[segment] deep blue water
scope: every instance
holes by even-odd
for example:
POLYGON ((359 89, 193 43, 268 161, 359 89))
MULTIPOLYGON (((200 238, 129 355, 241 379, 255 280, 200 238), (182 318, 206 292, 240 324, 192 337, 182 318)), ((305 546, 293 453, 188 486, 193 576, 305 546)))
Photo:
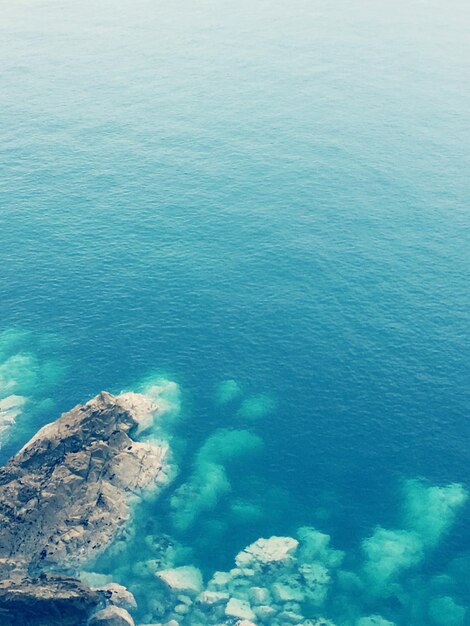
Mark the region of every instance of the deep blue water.
MULTIPOLYGON (((117 392, 159 369, 181 386, 185 419, 180 430, 189 447, 181 466, 190 468, 193 451, 219 426, 247 426, 234 406, 220 409, 213 400, 217 385, 224 379, 236 379, 245 395, 268 394, 276 408, 248 426, 265 439, 265 453, 252 461, 254 498, 266 498, 266 483, 276 487, 268 519, 231 530, 212 555, 197 547, 198 564, 229 567, 235 552, 267 531, 287 534, 300 523, 316 523, 342 549, 351 550, 379 524, 396 524, 401 480, 419 476, 436 485, 460 482, 470 490, 469 419, 470 121, 470 6, 462 0, 397 1, 333 0, 278 2, 252 1, 73 2, 26 0, 1 4, 0 156, 0 262, 1 272, 0 331, 19 327, 31 332, 21 346, 44 360, 54 358, 63 372, 46 392, 35 381, 33 396, 55 401, 25 416, 1 451, 4 459, 46 421, 104 388, 117 392), (47 332, 55 337, 52 348, 37 345, 47 332)), ((432 556, 438 569, 456 556, 470 552, 468 503, 460 512, 455 526, 432 556)), ((246 495, 245 467, 233 470, 235 489, 246 495)))

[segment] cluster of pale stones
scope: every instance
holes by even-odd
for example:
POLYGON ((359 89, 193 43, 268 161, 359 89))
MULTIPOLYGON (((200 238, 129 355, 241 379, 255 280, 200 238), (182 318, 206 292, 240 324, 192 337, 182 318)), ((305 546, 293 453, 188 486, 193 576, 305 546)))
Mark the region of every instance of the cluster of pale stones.
POLYGON ((201 573, 195 566, 184 566, 158 571, 155 575, 160 582, 160 591, 154 598, 154 609, 164 616, 158 626, 259 626, 335 626, 332 622, 319 615, 322 606, 325 602, 331 577, 331 569, 337 567, 341 562, 343 554, 328 547, 329 537, 312 528, 300 528, 296 537, 272 537, 268 539, 260 539, 246 548, 236 556, 234 568, 227 572, 216 572, 205 586, 201 573), (309 616, 304 615, 306 606, 309 616))

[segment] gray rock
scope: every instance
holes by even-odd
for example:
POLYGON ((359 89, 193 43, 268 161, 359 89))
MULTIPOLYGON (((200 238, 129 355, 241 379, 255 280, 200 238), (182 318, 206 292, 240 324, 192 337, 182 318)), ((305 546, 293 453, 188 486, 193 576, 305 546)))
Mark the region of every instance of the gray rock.
POLYGON ((85 405, 76 407, 39 431, 22 450, 0 469, 0 576, 7 577, 12 570, 27 571, 29 576, 36 576, 45 570, 75 573, 83 563, 105 549, 129 517, 131 500, 144 488, 165 481, 167 448, 133 441, 129 435, 134 431, 147 427, 157 408, 146 396, 130 393, 115 397, 108 393, 103 392, 85 405))
POLYGON ((81 626, 88 616, 97 606, 99 602, 98 594, 76 580, 64 577, 44 575, 36 579, 26 578, 14 578, 0 581, 0 623, 4 626, 81 626))
POLYGON ((115 606, 110 606, 93 615, 89 622, 89 626, 135 626, 134 620, 126 610, 115 606))
POLYGON ((95 590, 111 605, 117 606, 126 609, 134 609, 138 606, 132 593, 125 587, 116 583, 110 583, 95 590))

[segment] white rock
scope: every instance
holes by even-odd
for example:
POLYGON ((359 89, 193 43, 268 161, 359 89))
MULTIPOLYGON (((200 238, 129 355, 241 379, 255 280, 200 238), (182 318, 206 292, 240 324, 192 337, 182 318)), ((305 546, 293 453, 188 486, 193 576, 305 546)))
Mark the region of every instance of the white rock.
POLYGON ((214 574, 208 585, 208 589, 213 587, 217 589, 226 588, 229 584, 231 580, 230 573, 217 571, 214 574))
POLYGON ((248 620, 240 620, 236 622, 236 626, 256 626, 254 623, 248 620))
POLYGON ((242 568, 240 571, 244 577, 252 577, 256 575, 256 573, 254 569, 250 568, 242 568))
POLYGON ((204 591, 197 597, 197 601, 202 604, 209 605, 215 605, 223 603, 228 602, 229 598, 229 593, 210 591, 204 591))
POLYGON ((226 606, 225 613, 228 617, 232 617, 249 620, 253 620, 256 619, 256 616, 252 610, 249 603, 246 601, 235 598, 231 598, 226 606))
POLYGON ((242 569, 238 568, 232 568, 229 573, 231 578, 243 577, 244 576, 243 571, 242 569))
POLYGON ((267 564, 283 564, 292 562, 292 556, 295 552, 299 544, 298 541, 290 537, 278 537, 274 536, 268 539, 259 539, 239 553, 235 559, 236 563, 239 568, 252 567, 256 569, 267 564))
POLYGON ((201 592, 203 585, 202 575, 199 569, 193 566, 183 566, 178 568, 163 570, 156 573, 155 576, 165 583, 172 592, 178 593, 182 592, 189 595, 195 595, 201 592))

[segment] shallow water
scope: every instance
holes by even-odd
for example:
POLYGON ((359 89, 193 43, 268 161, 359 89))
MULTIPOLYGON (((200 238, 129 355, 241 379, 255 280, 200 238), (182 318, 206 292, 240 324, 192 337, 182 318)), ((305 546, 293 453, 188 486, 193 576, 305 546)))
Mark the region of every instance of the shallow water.
MULTIPOLYGON (((192 524, 175 522, 172 493, 137 510, 139 522, 174 534, 194 551, 190 558, 206 572, 231 566, 236 552, 260 536, 292 533, 301 524, 314 524, 356 563, 363 539, 372 536, 375 527, 400 528, 403 481, 421 477, 431 485, 470 484, 468 457, 469 289, 469 84, 470 10, 466 2, 343 1, 243 2, 59 2, 28 0, 1 4, 0 47, 2 58, 1 105, 0 262, 2 273, 0 369, 1 395, 29 397, 0 451, 4 460, 42 424, 103 389, 135 388, 156 370, 181 388, 181 417, 175 427, 181 472, 172 490, 208 474, 207 457, 198 452, 217 429, 242 429, 263 440, 263 448, 224 462, 231 491, 219 481, 220 496, 211 509, 204 504, 192 524)), ((412 573, 433 598, 430 577, 451 567, 455 580, 462 580, 470 559, 468 502, 459 509, 455 522, 412 573)), ((404 609, 384 603, 383 612, 400 625, 413 622, 404 609)), ((458 581, 449 592, 461 606, 469 605, 468 589, 458 581)))

